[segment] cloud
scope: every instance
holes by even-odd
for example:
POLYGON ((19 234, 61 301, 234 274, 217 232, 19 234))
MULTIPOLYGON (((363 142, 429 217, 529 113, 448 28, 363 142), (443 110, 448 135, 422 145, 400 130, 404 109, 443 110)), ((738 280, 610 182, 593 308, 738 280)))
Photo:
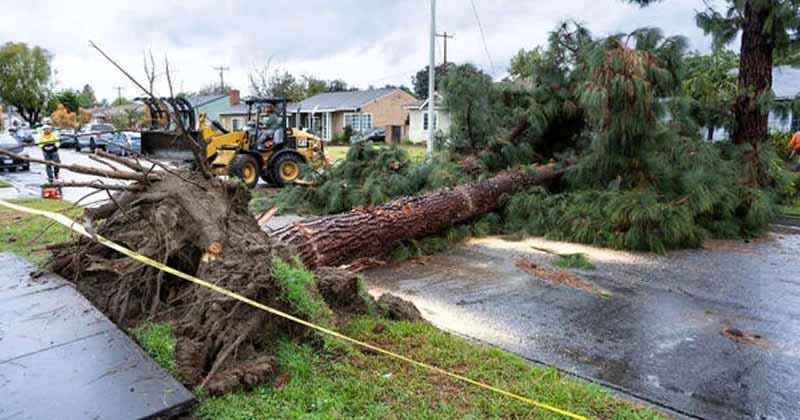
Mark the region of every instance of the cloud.
MULTIPOLYGON (((425 0, 299 0, 291 1, 209 0, 179 1, 150 0, 124 1, 78 0, 34 0, 4 5, 4 24, 0 26, 0 38, 42 46, 53 53, 59 88, 79 88, 89 82, 100 96, 111 99, 117 95, 114 86, 125 86, 124 95, 131 97, 140 94, 120 73, 88 46, 88 40, 94 40, 136 76, 143 79, 142 52, 150 47, 160 65, 168 56, 177 90, 196 90, 207 84, 219 81, 213 66, 224 65, 232 69, 225 73, 226 82, 247 92, 247 73, 266 62, 297 75, 307 74, 325 78, 340 78, 355 86, 410 84, 411 76, 428 62, 429 1, 425 0)), ((667 35, 682 34, 688 36, 692 49, 707 50, 710 43, 694 25, 694 10, 704 8, 702 0, 671 0, 642 9, 618 0, 575 0, 556 2, 516 0, 474 0, 486 37, 486 42, 498 77, 503 74, 511 57, 520 49, 541 45, 558 22, 569 18, 585 22, 595 35, 625 32, 644 26, 660 26, 667 35)), ((490 66, 469 0, 438 0, 437 5, 438 30, 456 34, 448 44, 448 60, 458 62, 472 62, 487 70, 490 66)), ((442 61, 441 40, 437 40, 437 60, 442 61)), ((166 85, 162 79, 157 86, 161 94, 166 94, 166 85)))

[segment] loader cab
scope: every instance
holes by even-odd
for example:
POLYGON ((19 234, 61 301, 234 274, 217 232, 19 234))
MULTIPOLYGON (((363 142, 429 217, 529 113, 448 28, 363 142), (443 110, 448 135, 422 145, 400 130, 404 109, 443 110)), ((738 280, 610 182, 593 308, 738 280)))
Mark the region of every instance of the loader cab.
POLYGON ((260 152, 264 152, 270 150, 276 151, 288 146, 290 148, 289 139, 290 130, 287 131, 286 100, 279 98, 255 98, 253 99, 246 99, 245 102, 248 106, 248 114, 247 131, 251 148, 260 152), (269 108, 273 112, 268 112, 269 108))

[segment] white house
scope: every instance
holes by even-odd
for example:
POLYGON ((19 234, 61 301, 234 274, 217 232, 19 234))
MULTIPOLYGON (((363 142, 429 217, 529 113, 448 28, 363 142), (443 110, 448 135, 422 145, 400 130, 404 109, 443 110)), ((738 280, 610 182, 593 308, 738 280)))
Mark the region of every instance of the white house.
MULTIPOLYGON (((404 107, 409 113, 409 131, 408 140, 414 143, 418 143, 427 142, 429 135, 429 122, 428 99, 417 101, 404 107)), ((437 94, 435 97, 437 98, 434 110, 433 128, 436 133, 440 135, 448 135, 451 127, 451 117, 449 113, 441 104, 441 97, 437 94)))

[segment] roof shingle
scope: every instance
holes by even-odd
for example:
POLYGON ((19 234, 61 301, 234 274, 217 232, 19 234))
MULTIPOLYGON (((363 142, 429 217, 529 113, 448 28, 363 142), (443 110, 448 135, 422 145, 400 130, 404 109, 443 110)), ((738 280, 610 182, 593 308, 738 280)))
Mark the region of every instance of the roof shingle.
POLYGON ((306 111, 311 111, 316 108, 316 112, 322 112, 356 110, 376 100, 393 92, 397 88, 384 88, 378 89, 359 91, 331 92, 318 94, 299 102, 288 104, 287 108, 289 112, 306 111))

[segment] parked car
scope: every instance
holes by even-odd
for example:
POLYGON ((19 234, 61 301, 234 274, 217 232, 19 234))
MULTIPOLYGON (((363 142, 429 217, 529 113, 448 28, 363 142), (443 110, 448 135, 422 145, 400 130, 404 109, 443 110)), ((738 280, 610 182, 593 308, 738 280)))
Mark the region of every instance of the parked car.
POLYGON ((106 151, 110 153, 126 156, 132 152, 141 153, 141 133, 137 132, 118 132, 113 134, 110 141, 106 145, 106 151))
POLYGON ((95 123, 86 125, 76 134, 77 138, 77 145, 76 150, 79 151, 85 148, 89 148, 92 153, 98 148, 105 149, 105 145, 110 142, 114 133, 115 129, 113 125, 106 123, 95 123))
POLYGON ((14 136, 17 140, 24 144, 28 144, 29 145, 34 144, 35 140, 35 130, 31 128, 18 128, 14 136))
POLYGON ((354 133, 351 138, 350 142, 354 144, 364 142, 385 142, 385 128, 373 128, 366 131, 354 133))
POLYGON ((60 142, 60 148, 77 148, 77 142, 76 133, 74 129, 69 129, 66 128, 62 129, 57 129, 56 132, 59 136, 60 142))
MULTIPOLYGON (((0 148, 8 150, 16 154, 27 156, 23 151, 24 145, 9 133, 0 133, 0 148)), ((15 159, 4 155, 0 155, 0 169, 5 169, 13 172, 19 170, 26 171, 30 169, 29 163, 25 161, 15 159)))

